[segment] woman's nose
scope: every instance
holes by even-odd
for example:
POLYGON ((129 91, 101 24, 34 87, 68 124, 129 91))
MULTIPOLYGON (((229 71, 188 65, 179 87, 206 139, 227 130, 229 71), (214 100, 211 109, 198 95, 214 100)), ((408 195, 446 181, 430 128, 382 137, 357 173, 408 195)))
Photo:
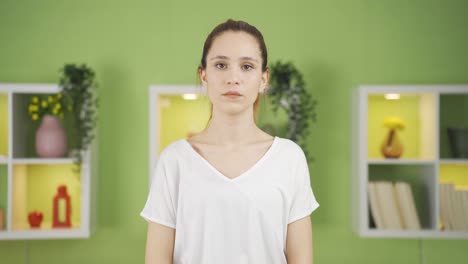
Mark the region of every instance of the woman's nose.
POLYGON ((226 84, 232 85, 233 84, 239 84, 240 80, 239 73, 237 70, 230 70, 226 77, 226 84))

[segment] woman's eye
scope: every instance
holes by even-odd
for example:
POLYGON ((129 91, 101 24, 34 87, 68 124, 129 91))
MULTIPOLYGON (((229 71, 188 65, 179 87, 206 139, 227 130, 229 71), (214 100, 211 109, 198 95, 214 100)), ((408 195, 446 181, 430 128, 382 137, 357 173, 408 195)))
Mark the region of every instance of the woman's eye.
POLYGON ((227 66, 226 65, 222 63, 219 63, 215 64, 215 67, 219 69, 223 69, 227 66))
POLYGON ((242 66, 244 70, 249 70, 254 68, 250 65, 247 64, 242 66))

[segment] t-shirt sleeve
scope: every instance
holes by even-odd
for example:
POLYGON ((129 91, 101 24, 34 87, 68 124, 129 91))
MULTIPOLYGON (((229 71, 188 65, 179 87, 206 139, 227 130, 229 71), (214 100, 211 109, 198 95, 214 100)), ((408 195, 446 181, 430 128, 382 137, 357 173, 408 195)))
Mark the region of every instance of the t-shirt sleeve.
POLYGON ((151 184, 146 203, 140 214, 145 220, 158 223, 176 229, 176 218, 173 196, 168 179, 170 173, 168 173, 168 165, 162 154, 157 163, 151 178, 151 184))
POLYGON ((316 209, 320 206, 319 205, 315 197, 311 186, 309 170, 306 158, 304 153, 301 149, 301 154, 299 158, 295 172, 294 178, 292 200, 291 204, 288 224, 300 219, 309 215, 316 209))

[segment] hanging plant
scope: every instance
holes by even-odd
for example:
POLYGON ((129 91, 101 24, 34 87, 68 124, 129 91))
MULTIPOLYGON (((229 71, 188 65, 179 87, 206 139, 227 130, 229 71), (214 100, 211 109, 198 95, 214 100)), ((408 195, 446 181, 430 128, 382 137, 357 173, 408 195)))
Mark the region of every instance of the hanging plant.
MULTIPOLYGON (((81 165, 83 158, 82 156, 89 147, 95 137, 95 129, 98 118, 99 99, 96 91, 97 85, 94 80, 95 74, 93 70, 84 64, 80 66, 73 64, 66 64, 60 71, 61 75, 59 83, 63 94, 69 105, 71 105, 73 110, 72 115, 74 132, 76 136, 73 143, 76 148, 76 151, 71 153, 72 157, 75 158, 75 165, 81 165)), ((77 166, 79 170, 81 166, 77 166)))
POLYGON ((268 97, 271 100, 274 113, 281 107, 287 113, 288 119, 286 137, 292 140, 301 146, 307 157, 307 150, 305 147, 304 140, 309 133, 309 121, 316 122, 316 108, 317 102, 312 95, 307 92, 302 75, 296 67, 290 62, 284 62, 278 61, 271 64, 270 69, 270 82, 268 90, 267 88, 268 97))

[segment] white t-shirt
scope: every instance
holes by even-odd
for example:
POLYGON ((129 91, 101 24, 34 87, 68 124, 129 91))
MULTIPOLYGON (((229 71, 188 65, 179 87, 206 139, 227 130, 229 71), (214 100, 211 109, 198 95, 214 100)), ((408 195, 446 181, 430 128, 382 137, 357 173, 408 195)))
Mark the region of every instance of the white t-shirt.
POLYGON ((272 144, 265 154, 249 169, 236 178, 230 179, 222 174, 196 151, 185 138, 173 142, 162 151, 153 174, 149 194, 141 216, 147 220, 176 229, 173 262, 177 264, 283 264, 287 263, 286 256, 286 237, 288 224, 311 214, 319 205, 315 198, 310 183, 309 169, 304 152, 297 143, 287 138, 275 137, 272 144))

